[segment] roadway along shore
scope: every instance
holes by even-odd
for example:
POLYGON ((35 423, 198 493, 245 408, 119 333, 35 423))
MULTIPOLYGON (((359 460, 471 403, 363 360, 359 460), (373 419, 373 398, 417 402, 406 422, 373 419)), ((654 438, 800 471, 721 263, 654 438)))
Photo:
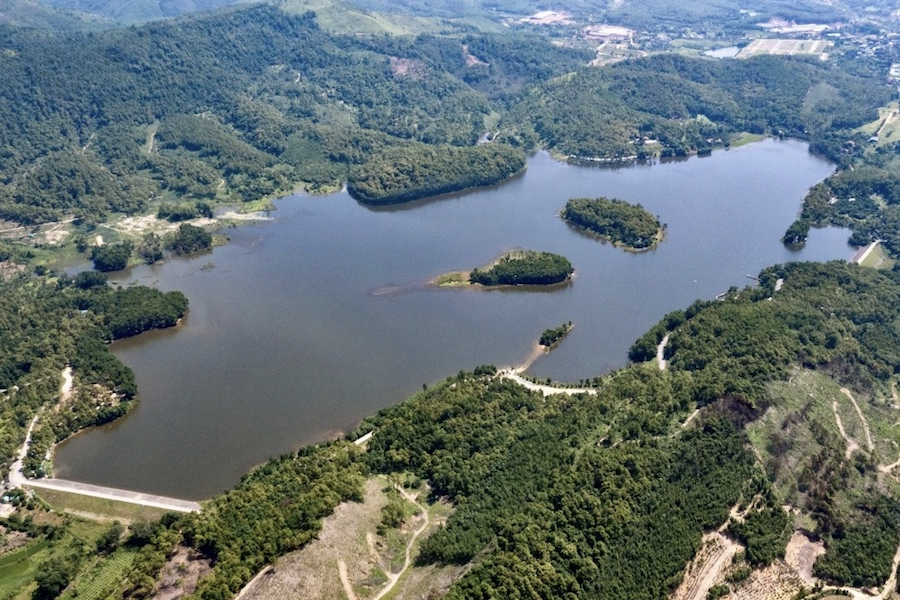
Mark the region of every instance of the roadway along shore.
POLYGON ((184 513, 195 512, 201 510, 201 505, 196 502, 164 497, 150 494, 104 487, 84 483, 55 479, 22 479, 21 485, 32 488, 47 489, 129 503, 171 511, 184 513))
POLYGON ((517 369, 506 369, 498 372, 497 377, 511 380, 531 390, 537 391, 541 392, 544 396, 563 393, 569 395, 585 393, 590 394, 597 394, 596 388, 581 388, 559 387, 548 385, 537 384, 522 377, 517 369))

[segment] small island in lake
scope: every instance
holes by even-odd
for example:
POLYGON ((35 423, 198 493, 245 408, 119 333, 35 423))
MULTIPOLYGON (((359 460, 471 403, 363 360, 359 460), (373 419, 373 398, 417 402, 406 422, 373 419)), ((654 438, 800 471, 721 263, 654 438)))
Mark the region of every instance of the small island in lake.
POLYGON ((644 209, 640 204, 632 205, 622 200, 602 197, 594 199, 583 198, 569 200, 561 215, 566 222, 575 227, 587 230, 612 244, 630 250, 640 251, 652 249, 663 239, 666 226, 660 223, 659 219, 644 209))
POLYGON ((573 325, 571 321, 569 321, 556 328, 550 329, 546 329, 541 335, 539 339, 539 345, 543 347, 548 352, 557 346, 573 329, 573 325))
POLYGON ((438 195, 497 184, 524 170, 526 166, 524 151, 499 143, 491 143, 470 147, 412 145, 392 149, 351 170, 348 182, 348 192, 363 204, 374 205, 388 205, 404 203, 438 195))
POLYGON ((575 271, 568 259, 560 255, 544 252, 525 250, 517 250, 506 254, 489 265, 474 269, 470 272, 453 272, 437 277, 432 283, 443 287, 477 285, 488 287, 507 286, 534 285, 538 286, 559 284, 569 280, 575 271))

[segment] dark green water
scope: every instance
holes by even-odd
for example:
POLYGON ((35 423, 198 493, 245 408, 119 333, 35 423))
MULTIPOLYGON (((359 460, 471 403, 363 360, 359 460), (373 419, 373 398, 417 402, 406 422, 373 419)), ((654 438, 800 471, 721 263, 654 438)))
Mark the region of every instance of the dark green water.
POLYGON ((273 455, 336 435, 381 408, 396 403, 427 384, 483 363, 511 365, 522 362, 542 330, 572 319, 576 329, 555 352, 534 364, 532 374, 573 381, 625 365, 628 346, 666 312, 751 282, 745 276, 780 261, 848 259, 847 231, 815 230, 806 248, 796 253, 785 249, 778 240, 797 213, 806 190, 832 172, 831 164, 809 155, 804 143, 768 141, 704 157, 658 165, 605 168, 567 166, 540 154, 531 159, 526 173, 502 186, 392 210, 369 210, 342 193, 326 197, 293 197, 279 201, 272 220, 227 231, 232 243, 205 255, 132 270, 120 279, 184 291, 191 301, 190 315, 178 329, 149 333, 113 346, 117 355, 135 371, 142 399, 135 412, 117 423, 78 436, 59 447, 54 468, 58 477, 187 498, 204 498, 233 486, 243 472, 273 455), (480 265, 515 247, 562 253, 572 261, 578 275, 571 286, 550 292, 426 289, 421 283, 441 273, 480 265), (556 215, 569 198, 604 195, 639 202, 668 224, 668 238, 654 252, 632 255, 570 230, 556 215))

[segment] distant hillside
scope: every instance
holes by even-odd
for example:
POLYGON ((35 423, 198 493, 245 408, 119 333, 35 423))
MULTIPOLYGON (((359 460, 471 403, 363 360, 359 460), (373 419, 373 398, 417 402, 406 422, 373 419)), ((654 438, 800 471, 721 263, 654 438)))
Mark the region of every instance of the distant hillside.
POLYGON ((88 29, 97 27, 101 25, 101 21, 84 14, 80 14, 54 9, 48 6, 44 6, 33 0, 0 0, 0 25, 7 25, 32 29, 39 29, 61 31, 76 29, 88 29))
POLYGON ((125 24, 175 17, 187 14, 211 10, 236 4, 247 4, 255 0, 133 0, 125 2, 118 0, 37 0, 41 4, 52 9, 99 17, 125 24))

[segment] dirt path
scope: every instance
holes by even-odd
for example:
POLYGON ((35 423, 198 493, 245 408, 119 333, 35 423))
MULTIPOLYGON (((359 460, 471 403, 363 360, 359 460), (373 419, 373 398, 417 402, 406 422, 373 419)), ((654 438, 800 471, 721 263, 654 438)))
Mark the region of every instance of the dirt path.
POLYGON ((67 366, 62 372, 63 382, 60 389, 60 402, 66 402, 71 396, 73 385, 73 375, 71 366, 67 366))
POLYGON ((580 388, 558 387, 550 385, 537 384, 526 379, 519 375, 514 368, 513 369, 502 370, 498 373, 497 377, 514 381, 531 390, 540 392, 545 396, 562 393, 570 395, 582 393, 592 394, 597 395, 597 390, 593 388, 580 388))
POLYGON ((339 575, 345 592, 349 600, 358 600, 358 599, 353 590, 349 578, 346 564, 343 560, 339 560, 338 563, 339 575))
POLYGON ((704 536, 704 544, 712 544, 716 546, 697 573, 685 580, 672 597, 675 600, 705 600, 708 591, 712 587, 723 568, 731 564, 733 558, 739 546, 718 531, 704 536))
POLYGON ((885 473, 889 473, 891 472, 900 465, 900 457, 898 460, 893 463, 886 465, 878 465, 879 472, 885 473))
POLYGON ((153 152, 155 145, 155 138, 159 125, 158 123, 155 123, 150 126, 148 130, 148 134, 145 146, 146 155, 150 156, 153 152))
POLYGON ((838 403, 835 399, 832 406, 833 411, 839 431, 841 435, 847 444, 847 447, 845 453, 845 458, 849 459, 855 451, 860 449, 859 445, 851 438, 850 438, 845 429, 838 411, 838 403))
POLYGON ((732 521, 743 520, 745 513, 751 509, 749 505, 743 513, 738 510, 739 504, 730 509, 728 519, 715 531, 704 535, 701 549, 688 566, 685 572, 682 582, 674 593, 670 596, 671 600, 705 600, 709 589, 714 585, 722 570, 731 564, 737 551, 743 549, 741 545, 727 537, 724 533, 732 521), (714 546, 712 550, 705 558, 703 554, 710 546, 714 546), (702 565, 696 570, 696 565, 702 560, 702 565))
POLYGON ((36 415, 32 420, 27 430, 24 442, 17 455, 16 459, 10 468, 8 479, 8 489, 20 487, 27 481, 22 473, 23 461, 27 454, 30 447, 32 432, 40 415, 36 415))
POLYGON ((857 251, 851 258, 849 262, 853 263, 860 264, 865 261, 865 260, 874 249, 879 244, 880 240, 876 240, 863 248, 857 251))
POLYGON ((875 135, 880 137, 883 131, 886 127, 893 119, 897 114, 895 111, 891 111, 886 117, 879 128, 875 135))
POLYGON ((700 409, 695 409, 687 418, 682 424, 681 427, 683 429, 687 428, 690 423, 700 414, 700 409))
POLYGON ((847 396, 853 405, 856 412, 860 420, 864 430, 868 451, 872 452, 875 448, 868 423, 857 402, 848 388, 841 388, 841 392, 847 396))
MULTIPOLYGON (((405 559, 402 568, 396 573, 392 573, 387 570, 384 571, 388 581, 377 594, 370 600, 380 600, 391 591, 412 563, 411 552, 416 540, 426 529, 430 523, 429 511, 417 501, 417 496, 408 492, 399 486, 395 486, 398 492, 409 502, 416 506, 424 516, 424 522, 414 533, 405 548, 405 559)), ((339 575, 345 592, 349 600, 358 600, 350 581, 347 566, 344 560, 338 559, 338 565, 339 575)), ((370 554, 377 555, 371 534, 367 532, 366 539, 370 554)))
POLYGON ((86 144, 81 150, 81 154, 85 154, 88 149, 93 141, 96 135, 97 134, 92 132, 86 144))
POLYGON ((405 499, 415 505, 425 516, 424 522, 415 532, 406 547, 404 564, 400 571, 396 574, 390 573, 387 574, 389 581, 385 586, 372 600, 380 600, 391 591, 401 577, 409 567, 411 562, 411 551, 414 544, 419 535, 424 532, 430 522, 430 518, 428 512, 417 500, 417 496, 410 493, 398 486, 397 489, 405 499))
POLYGON ((367 443, 374 435, 374 430, 365 434, 353 442, 356 446, 361 446, 367 443))
POLYGON ((664 352, 669 340, 669 334, 667 334, 661 341, 657 348, 656 358, 658 366, 661 371, 665 370, 667 366, 667 362, 664 358, 664 352))

